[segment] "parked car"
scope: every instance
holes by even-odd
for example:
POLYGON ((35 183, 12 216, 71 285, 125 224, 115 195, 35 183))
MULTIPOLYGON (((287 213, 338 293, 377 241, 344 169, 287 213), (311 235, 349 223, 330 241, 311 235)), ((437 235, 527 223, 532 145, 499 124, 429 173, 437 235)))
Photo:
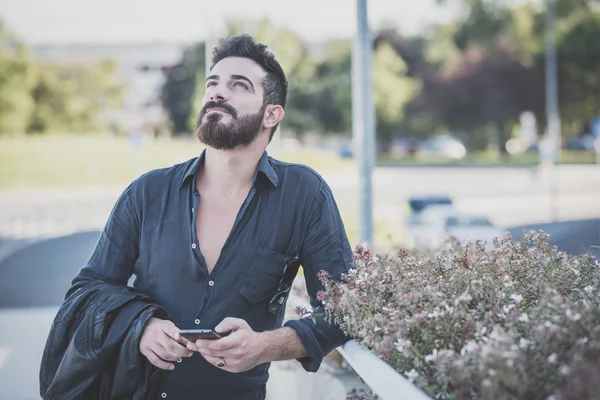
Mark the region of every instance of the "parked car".
POLYGON ((388 151, 389 155, 393 158, 401 158, 407 156, 411 156, 415 154, 418 150, 421 143, 419 139, 415 138, 407 137, 409 138, 397 138, 393 140, 388 151))
POLYGON ((417 156, 425 158, 430 157, 439 157, 449 159, 458 160, 463 158, 466 156, 467 152, 466 148, 462 142, 448 134, 429 139, 420 145, 417 151, 417 156))
POLYGON ((346 159, 353 158, 354 156, 354 154, 353 149, 351 145, 346 144, 341 146, 338 152, 338 155, 342 158, 346 159))
POLYGON ((571 150, 577 150, 595 152, 595 140, 594 136, 587 134, 588 135, 583 135, 569 138, 566 143, 564 148, 571 150))
POLYGON ((474 243, 477 239, 486 242, 487 248, 491 246, 495 237, 504 237, 504 232, 493 224, 487 216, 462 212, 450 205, 434 205, 428 207, 420 213, 414 222, 407 230, 407 243, 410 247, 414 247, 431 250, 439 248, 444 240, 454 237, 462 242, 468 241, 474 243))
POLYGON ((409 197, 408 202, 408 218, 407 223, 410 225, 416 221, 420 214, 424 210, 429 206, 438 205, 443 205, 452 206, 453 203, 451 197, 444 195, 417 195, 409 197))

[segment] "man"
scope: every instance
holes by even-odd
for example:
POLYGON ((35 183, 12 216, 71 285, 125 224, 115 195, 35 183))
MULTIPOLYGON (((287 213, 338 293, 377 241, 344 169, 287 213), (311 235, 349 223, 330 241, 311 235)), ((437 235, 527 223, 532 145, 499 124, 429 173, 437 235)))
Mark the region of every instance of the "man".
POLYGON ((159 370, 158 398, 180 399, 265 399, 269 362, 297 358, 307 371, 316 371, 325 355, 346 340, 340 329, 321 318, 288 321, 282 328, 285 305, 273 313, 269 311, 270 300, 277 291, 286 263, 295 258, 302 264, 313 307, 318 307, 317 293, 321 288, 316 273, 325 269, 336 280, 351 267, 352 253, 335 201, 328 186, 318 174, 306 166, 283 163, 267 156, 265 150, 284 115, 287 91, 285 74, 273 55, 249 36, 241 35, 221 42, 213 51, 213 64, 208 74, 203 105, 196 123, 196 136, 208 147, 199 157, 179 165, 149 172, 132 183, 119 198, 90 260, 74 280, 74 285, 90 279, 123 284, 135 273, 135 289, 169 312, 171 319, 152 318, 144 327, 138 350, 159 370), (209 328, 227 336, 221 339, 189 342, 178 334, 179 329, 209 328))

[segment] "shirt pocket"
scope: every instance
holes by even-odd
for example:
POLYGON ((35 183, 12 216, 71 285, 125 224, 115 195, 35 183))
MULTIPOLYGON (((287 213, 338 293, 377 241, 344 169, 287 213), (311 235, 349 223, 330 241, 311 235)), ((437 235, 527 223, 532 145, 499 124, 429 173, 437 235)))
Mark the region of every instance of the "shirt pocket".
POLYGON ((240 287, 240 293, 250 304, 255 305, 262 301, 269 299, 276 293, 280 280, 281 280, 286 260, 291 256, 275 252, 263 246, 259 246, 256 255, 250 264, 240 287))

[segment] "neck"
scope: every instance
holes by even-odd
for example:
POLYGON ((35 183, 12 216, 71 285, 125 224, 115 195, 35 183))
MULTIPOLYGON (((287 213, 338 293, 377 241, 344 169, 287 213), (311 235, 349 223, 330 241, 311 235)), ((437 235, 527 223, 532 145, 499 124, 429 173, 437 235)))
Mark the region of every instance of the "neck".
POLYGON ((252 144, 242 149, 226 150, 217 150, 207 146, 203 167, 200 169, 198 185, 203 188, 234 194, 245 189, 252 184, 258 163, 264 152, 264 148, 252 144))

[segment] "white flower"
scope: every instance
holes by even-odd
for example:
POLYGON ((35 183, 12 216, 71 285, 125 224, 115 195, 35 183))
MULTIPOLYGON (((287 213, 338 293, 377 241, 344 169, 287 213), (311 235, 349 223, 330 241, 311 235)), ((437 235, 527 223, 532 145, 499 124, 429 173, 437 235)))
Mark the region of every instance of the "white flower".
POLYGON ((525 349, 529 346, 531 342, 529 340, 522 338, 521 338, 519 342, 519 347, 523 349, 525 349))
POLYGON ((462 302, 468 303, 469 302, 472 300, 472 296, 466 291, 465 290, 455 301, 455 305, 457 305, 461 303, 462 302))
POLYGON ((463 355, 467 353, 471 353, 479 348, 479 346, 475 341, 471 340, 464 345, 460 352, 461 355, 463 355))
POLYGON ((554 364, 555 363, 557 359, 557 355, 554 353, 550 355, 547 359, 548 362, 552 364, 554 364))
POLYGON ((515 306, 514 304, 510 304, 506 306, 503 306, 503 311, 508 314, 515 306))
POLYGON ((510 296, 517 304, 519 303, 523 300, 523 296, 518 294, 513 294, 510 296))
POLYGON ((425 359, 426 362, 436 361, 437 360, 438 350, 436 349, 434 349, 431 355, 426 355, 424 359, 425 359))
POLYGON ((573 314, 571 310, 572 309, 567 309, 565 313, 566 317, 571 320, 574 321, 576 321, 580 319, 581 317, 582 316, 578 313, 574 315, 573 314))
POLYGON ((404 347, 407 343, 408 342, 401 339, 399 337, 395 343, 395 347, 399 352, 403 352, 404 348, 404 347))
POLYGON ((588 337, 585 337, 579 340, 581 344, 584 344, 588 342, 589 341, 588 337))
POLYGON ((512 368, 514 365, 514 361, 512 359, 508 359, 506 363, 509 368, 512 368))
POLYGON ((566 365, 563 364, 560 368, 559 371, 562 375, 569 375, 570 371, 570 367, 566 365))
POLYGON ((522 322, 529 322, 529 318, 527 313, 523 313, 519 316, 518 320, 522 322))
POLYGON ((413 369, 407 373, 406 372, 406 376, 410 382, 412 382, 419 376, 418 372, 414 369, 413 369))
POLYGON ((488 330, 487 327, 483 327, 480 331, 481 336, 482 335, 486 334, 488 330))
POLYGON ((594 288, 592 287, 594 286, 589 285, 584 288, 585 293, 592 294, 594 288))
POLYGON ((375 333, 379 332, 380 330, 381 332, 381 328, 377 327, 375 327, 374 330, 375 333))

